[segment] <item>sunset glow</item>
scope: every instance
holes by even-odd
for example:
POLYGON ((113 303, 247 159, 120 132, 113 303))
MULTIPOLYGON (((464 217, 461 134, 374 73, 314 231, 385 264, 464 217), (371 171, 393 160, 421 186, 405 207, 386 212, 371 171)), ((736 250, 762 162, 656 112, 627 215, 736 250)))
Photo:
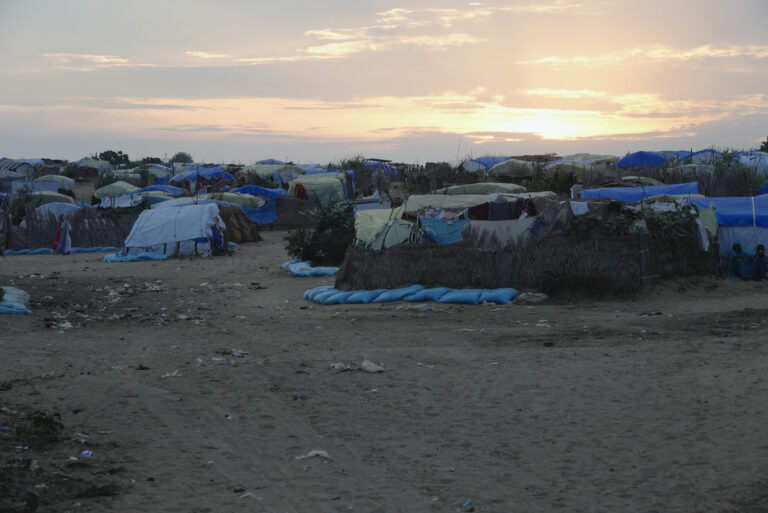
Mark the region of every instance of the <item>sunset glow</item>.
POLYGON ((455 159, 456 141, 463 137, 466 152, 509 153, 596 151, 617 154, 643 149, 707 147, 715 145, 751 148, 765 137, 768 108, 768 38, 756 21, 768 18, 768 8, 757 2, 737 2, 698 15, 692 0, 669 6, 660 2, 546 1, 386 4, 342 10, 341 2, 327 6, 332 17, 313 4, 280 8, 234 2, 190 6, 180 13, 170 6, 142 1, 119 7, 88 0, 77 0, 65 6, 49 0, 36 0, 0 5, 0 43, 4 46, 0 111, 6 121, 0 130, 0 155, 15 157, 51 155, 73 158, 108 148, 121 149, 133 155, 154 155, 198 148, 212 160, 255 160, 276 154, 303 161, 323 161, 360 152, 400 160, 455 159), (673 20, 675 12, 685 13, 686 22, 670 30, 669 21, 653 15, 663 6, 673 20), (35 21, 37 37, 18 38, 20 28, 35 21), (113 31, 94 19, 125 18, 113 31), (175 19, 179 26, 165 31, 154 19, 175 19), (739 30, 717 20, 740 19, 739 30))

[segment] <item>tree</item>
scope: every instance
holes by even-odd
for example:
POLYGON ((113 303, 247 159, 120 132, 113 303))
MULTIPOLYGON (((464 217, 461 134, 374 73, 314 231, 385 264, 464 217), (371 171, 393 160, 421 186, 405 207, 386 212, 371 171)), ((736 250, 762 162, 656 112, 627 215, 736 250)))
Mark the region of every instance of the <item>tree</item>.
POLYGON ((765 141, 761 144, 761 146, 759 150, 763 152, 768 152, 768 136, 765 141))
POLYGON ((140 164, 163 164, 163 160, 157 157, 145 157, 141 159, 140 164))
POLYGON ((173 163, 188 163, 190 164, 195 162, 192 157, 189 153, 183 152, 179 152, 171 157, 170 162, 173 163))
POLYGON ((121 151, 106 150, 98 154, 98 159, 110 162, 113 166, 126 165, 130 164, 130 160, 128 154, 124 153, 121 151))

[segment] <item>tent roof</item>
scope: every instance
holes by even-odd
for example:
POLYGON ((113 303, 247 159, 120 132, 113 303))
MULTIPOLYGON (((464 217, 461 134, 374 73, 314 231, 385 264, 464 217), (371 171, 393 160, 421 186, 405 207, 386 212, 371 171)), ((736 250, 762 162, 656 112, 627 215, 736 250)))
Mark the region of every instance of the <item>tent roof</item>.
POLYGON ((487 182, 480 182, 471 184, 450 186, 435 191, 435 194, 445 194, 449 195, 468 194, 480 194, 503 193, 515 193, 526 192, 526 188, 518 184, 487 182))
POLYGON ((74 188, 75 180, 71 178, 61 175, 44 175, 34 179, 34 181, 38 182, 47 181, 56 182, 59 189, 73 190, 74 188))
POLYGON ((221 230, 225 229, 224 223, 219 216, 219 209, 217 204, 198 204, 181 207, 176 207, 146 210, 140 214, 124 243, 126 248, 135 247, 147 247, 211 236, 211 227, 218 226, 221 230))
POLYGON ((118 196, 136 191, 138 187, 123 181, 118 181, 98 189, 94 192, 94 196, 100 199, 109 196, 115 197, 118 196))
POLYGON ((689 182, 691 183, 654 186, 622 187, 587 189, 582 192, 582 198, 587 199, 595 199, 604 198, 627 202, 637 202, 653 196, 664 195, 677 195, 698 194, 698 182, 689 182))
POLYGON ((510 156, 488 156, 486 157, 481 157, 465 161, 462 165, 463 169, 467 171, 476 171, 489 170, 495 165, 511 158, 510 156))
POLYGON ((690 198, 689 202, 701 209, 708 208, 714 206, 717 220, 719 225, 724 226, 753 226, 768 227, 768 196, 757 196, 755 197, 724 197, 690 198))
POLYGON ((643 151, 640 151, 628 154, 619 160, 616 165, 621 168, 633 168, 656 169, 663 167, 665 165, 670 163, 675 160, 675 157, 671 155, 666 155, 661 152, 643 151))

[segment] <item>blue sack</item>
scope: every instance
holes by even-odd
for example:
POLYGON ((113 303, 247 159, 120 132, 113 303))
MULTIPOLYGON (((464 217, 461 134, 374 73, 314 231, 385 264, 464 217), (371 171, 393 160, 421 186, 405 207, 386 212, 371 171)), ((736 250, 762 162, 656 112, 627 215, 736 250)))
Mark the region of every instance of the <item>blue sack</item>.
POLYGON ((450 291, 454 290, 454 289, 443 287, 437 288, 427 288, 408 295, 402 298, 405 301, 421 302, 424 301, 437 301, 445 294, 450 291))
POLYGON ((480 297, 480 303, 485 302, 491 302, 499 304, 507 304, 519 294, 519 293, 515 288, 500 288, 496 289, 484 290, 480 297))
POLYGON ((481 294, 485 291, 482 289, 455 289, 443 295, 438 301, 440 303, 449 303, 472 304, 479 304, 481 294))
POLYGON ((358 291, 349 296, 346 301, 347 304, 352 304, 359 303, 366 304, 370 303, 380 295, 383 293, 387 292, 388 289, 378 289, 370 291, 364 290, 358 291))
POLYGON ((383 293, 376 298, 372 303, 381 303, 401 300, 406 296, 410 295, 419 291, 425 287, 421 285, 414 285, 412 286, 403 288, 391 289, 383 293))

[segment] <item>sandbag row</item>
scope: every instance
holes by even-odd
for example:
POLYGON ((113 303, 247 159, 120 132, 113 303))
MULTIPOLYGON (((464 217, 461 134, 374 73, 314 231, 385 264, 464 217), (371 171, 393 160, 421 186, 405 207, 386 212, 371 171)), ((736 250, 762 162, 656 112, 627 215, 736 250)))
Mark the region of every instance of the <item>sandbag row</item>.
POLYGON ((499 304, 507 304, 520 293, 514 288, 484 289, 455 289, 443 287, 433 288, 426 288, 422 285, 414 285, 409 287, 393 289, 360 290, 356 291, 340 291, 331 286, 322 286, 306 291, 303 298, 320 304, 358 304, 381 303, 396 301, 420 302, 431 301, 442 303, 477 304, 488 302, 499 304))

